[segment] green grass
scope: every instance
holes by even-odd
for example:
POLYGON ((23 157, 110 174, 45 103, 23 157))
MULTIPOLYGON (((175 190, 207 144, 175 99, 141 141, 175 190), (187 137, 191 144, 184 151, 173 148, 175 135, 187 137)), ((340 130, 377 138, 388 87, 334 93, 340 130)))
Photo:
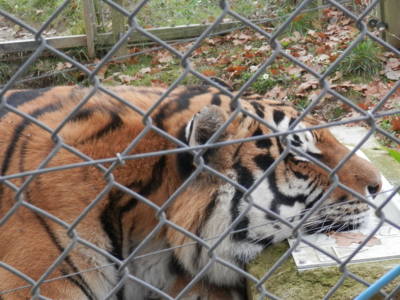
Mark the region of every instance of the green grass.
POLYGON ((378 73, 382 68, 382 63, 379 58, 379 55, 382 51, 380 47, 370 39, 362 41, 358 44, 352 50, 346 57, 338 66, 338 70, 342 72, 344 76, 351 77, 360 77, 366 79, 368 79, 378 74, 378 73))
POLYGON ((318 12, 307 12, 309 13, 305 13, 301 14, 294 18, 294 19, 290 24, 288 27, 288 31, 291 33, 296 31, 302 34, 308 33, 306 32, 311 29, 315 29, 319 26, 315 23, 318 21, 318 12))
MULTIPOLYGON (((211 23, 223 12, 219 6, 219 1, 211 0, 154 0, 148 2, 142 9, 138 15, 138 19, 142 26, 148 27, 169 26, 173 26, 193 24, 211 23)), ((262 13, 263 17, 270 12, 269 8, 272 0, 260 0, 254 3, 254 1, 242 0, 236 0, 234 1, 230 1, 230 8, 235 11, 248 18, 254 18, 259 17, 262 13)))
MULTIPOLYGON (((21 19, 25 22, 34 27, 39 28, 65 0, 20 0, 16 1, 4 0, 0 0, 0 9, 4 10, 9 13, 21 19)), ((82 15, 82 1, 76 0, 71 0, 50 26, 49 29, 56 29, 58 33, 67 34, 80 34, 84 33, 84 23, 82 15)))
POLYGON ((387 151, 391 157, 393 157, 396 161, 400 163, 400 152, 396 150, 386 147, 383 147, 383 149, 387 151))

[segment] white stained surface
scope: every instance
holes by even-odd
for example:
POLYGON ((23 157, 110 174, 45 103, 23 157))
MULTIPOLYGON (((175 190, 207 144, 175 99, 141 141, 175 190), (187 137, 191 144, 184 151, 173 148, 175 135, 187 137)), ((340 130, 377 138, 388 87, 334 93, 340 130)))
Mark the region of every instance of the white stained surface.
MULTIPOLYGON (((308 241, 324 250, 331 255, 342 261, 346 260, 360 245, 379 225, 380 219, 376 217, 373 209, 371 209, 366 223, 360 228, 353 231, 329 234, 316 234, 304 236, 308 241)), ((382 225, 368 243, 351 259, 350 263, 385 260, 388 259, 400 259, 400 230, 385 222, 382 225)), ((297 246, 292 255, 299 270, 304 270, 327 266, 337 265, 337 263, 329 257, 316 249, 306 244, 302 243, 297 246)), ((364 128, 352 128, 342 127, 338 130, 332 130, 339 140, 341 140, 345 143, 349 138, 352 142, 350 148, 355 145, 367 132, 364 128), (358 137, 350 136, 357 131, 358 137)), ((384 216, 396 224, 400 224, 400 194, 395 194, 383 209, 384 216)), ((372 202, 378 206, 386 200, 392 193, 394 188, 386 178, 382 177, 382 191, 372 202)), ((368 141, 366 145, 369 149, 376 146, 376 142, 372 141, 368 141)), ((363 152, 359 151, 356 154, 364 158, 368 159, 363 152)), ((295 239, 288 239, 291 246, 295 243, 295 239)))

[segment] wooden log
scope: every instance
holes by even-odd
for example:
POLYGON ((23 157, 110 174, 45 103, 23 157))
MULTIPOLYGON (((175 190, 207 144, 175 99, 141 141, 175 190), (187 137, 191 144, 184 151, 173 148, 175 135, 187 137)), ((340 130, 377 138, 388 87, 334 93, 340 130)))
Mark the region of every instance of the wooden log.
MULTIPOLYGON (((182 26, 148 29, 149 32, 161 39, 167 41, 191 38, 199 36, 203 31, 207 29, 209 25, 205 24, 195 24, 193 25, 186 25, 182 26)), ((84 47, 87 45, 87 39, 86 35, 73 35, 69 36, 49 37, 45 39, 50 45, 58 49, 62 49, 84 47)), ((13 40, 0 42, 0 56, 3 54, 15 52, 22 52, 33 51, 38 48, 40 43, 32 39, 26 39, 24 40, 13 40)), ((96 46, 108 46, 113 45, 115 41, 112 33, 100 33, 96 35, 96 46)), ((215 33, 239 27, 244 24, 238 22, 221 23, 214 31, 215 33)), ((129 44, 134 44, 147 42, 151 42, 150 39, 138 33, 133 33, 129 39, 129 44)))

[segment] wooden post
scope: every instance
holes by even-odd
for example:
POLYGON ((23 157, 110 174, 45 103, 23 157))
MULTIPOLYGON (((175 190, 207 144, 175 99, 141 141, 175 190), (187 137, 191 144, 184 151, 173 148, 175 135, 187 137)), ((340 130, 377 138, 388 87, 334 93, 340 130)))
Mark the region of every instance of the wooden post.
POLYGON ((86 42, 88 51, 88 55, 91 59, 95 57, 95 48, 96 26, 96 20, 95 9, 94 5, 93 0, 84 0, 83 3, 83 10, 85 26, 86 36, 86 42))
MULTIPOLYGON (((111 15, 112 21, 112 30, 115 43, 116 43, 125 31, 125 17, 116 10, 112 9, 111 15)), ((128 54, 127 43, 124 43, 114 55, 117 56, 122 56, 128 54)), ((114 0, 115 3, 123 7, 124 7, 124 0, 114 0)))
POLYGON ((381 0, 381 8, 380 6, 381 19, 387 26, 387 30, 384 34, 384 38, 386 42, 399 49, 400 49, 400 15, 399 17, 400 9, 400 0, 381 0))

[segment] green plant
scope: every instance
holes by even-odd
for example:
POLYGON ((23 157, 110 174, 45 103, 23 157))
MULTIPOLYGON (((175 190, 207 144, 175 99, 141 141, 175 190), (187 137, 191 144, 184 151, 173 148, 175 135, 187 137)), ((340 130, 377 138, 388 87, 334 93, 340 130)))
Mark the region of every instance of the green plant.
POLYGON ((296 108, 297 109, 301 111, 306 109, 310 103, 312 101, 307 98, 297 98, 299 99, 294 99, 292 100, 294 105, 296 108))
POLYGON ((383 149, 387 151, 391 157, 393 157, 396 161, 400 163, 400 152, 396 150, 386 147, 383 147, 383 149))
MULTIPOLYGON (((279 83, 279 79, 272 75, 268 73, 264 73, 264 74, 258 77, 250 86, 253 91, 259 94, 264 94, 269 90, 279 83)), ((242 75, 241 80, 243 85, 252 75, 252 74, 248 72, 247 72, 242 75)))
POLYGON ((307 13, 299 14, 299 15, 295 17, 288 27, 288 31, 290 32, 294 32, 296 31, 302 34, 305 34, 308 30, 313 29, 315 28, 314 23, 316 19, 316 12, 309 12, 307 13))
POLYGON ((382 63, 378 57, 382 49, 375 43, 372 40, 368 39, 363 41, 362 41, 353 48, 352 50, 339 65, 338 68, 345 76, 359 76, 367 79, 377 75, 382 68, 382 63))
POLYGON ((389 119, 384 119, 379 123, 379 127, 380 127, 385 130, 388 131, 392 130, 391 129, 391 124, 389 119))

